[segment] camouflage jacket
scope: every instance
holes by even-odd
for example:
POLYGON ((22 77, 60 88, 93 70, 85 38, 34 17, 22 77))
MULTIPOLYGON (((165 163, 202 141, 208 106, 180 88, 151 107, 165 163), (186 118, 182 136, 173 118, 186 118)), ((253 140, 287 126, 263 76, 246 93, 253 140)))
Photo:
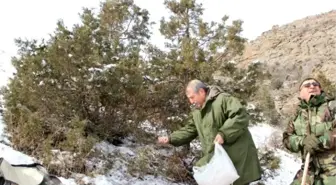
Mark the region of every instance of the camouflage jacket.
POLYGON ((332 172, 332 174, 336 173, 335 141, 336 127, 336 101, 332 98, 328 98, 323 92, 321 95, 315 96, 311 98, 309 102, 302 100, 301 101, 297 109, 296 114, 288 123, 287 127, 283 135, 283 143, 286 148, 293 152, 300 152, 302 156, 302 162, 304 163, 305 158, 302 144, 304 137, 308 134, 312 134, 316 136, 321 143, 319 152, 318 150, 315 155, 311 157, 313 162, 311 164, 313 171, 318 171, 323 172, 325 171, 332 172), (310 133, 306 132, 310 129, 310 133))

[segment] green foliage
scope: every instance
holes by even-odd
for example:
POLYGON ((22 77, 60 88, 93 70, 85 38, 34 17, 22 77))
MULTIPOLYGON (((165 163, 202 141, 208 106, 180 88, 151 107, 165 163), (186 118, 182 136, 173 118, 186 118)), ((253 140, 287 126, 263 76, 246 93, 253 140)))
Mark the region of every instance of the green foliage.
POLYGON ((262 167, 263 173, 262 179, 266 179, 270 177, 274 177, 272 176, 275 175, 275 171, 280 168, 280 164, 281 160, 279 157, 274 154, 274 151, 266 147, 267 148, 260 148, 259 151, 259 160, 262 167))
MULTIPOLYGON (((235 64, 228 62, 231 58, 242 53, 245 41, 240 35, 242 31, 242 20, 234 20, 231 25, 227 25, 228 16, 224 16, 220 22, 206 22, 202 19, 203 7, 194 0, 166 0, 164 4, 171 15, 168 19, 162 18, 160 25, 160 32, 167 40, 165 52, 149 43, 150 33, 149 11, 140 8, 131 0, 107 0, 101 4, 99 13, 95 15, 91 9, 84 9, 80 15, 81 23, 74 25, 72 29, 66 28, 62 21, 57 22, 55 30, 49 39, 40 41, 17 39, 16 43, 19 48, 19 57, 13 58, 12 62, 17 72, 4 92, 6 109, 4 116, 8 131, 12 134, 12 141, 17 148, 39 158, 44 158, 47 165, 52 159, 51 149, 65 150, 76 153, 76 163, 81 164, 96 141, 101 140, 111 141, 131 134, 136 137, 152 138, 139 129, 139 123, 147 119, 171 131, 182 125, 190 108, 184 95, 184 87, 188 81, 197 78, 209 84, 216 83, 213 77, 217 73, 232 80, 228 84, 219 83, 228 92, 246 101, 253 96, 258 88, 258 82, 265 77, 262 65, 258 63, 252 64, 246 69, 238 69, 235 64), (167 118, 177 116, 177 120, 167 118)), ((83 172, 82 167, 69 166, 68 172, 83 172)), ((147 160, 140 158, 140 163, 147 160)))
POLYGON ((187 170, 183 163, 182 158, 178 152, 175 152, 171 155, 164 157, 156 150, 149 146, 138 149, 136 158, 128 159, 128 163, 127 167, 129 173, 137 177, 142 178, 146 175, 160 176, 164 176, 173 181, 182 182, 190 184, 196 184, 196 183, 192 176, 191 172, 187 170))
POLYGON ((274 97, 273 98, 270 91, 270 87, 266 86, 263 86, 258 89, 257 94, 255 98, 256 99, 258 103, 258 107, 263 114, 262 115, 265 121, 270 124, 273 125, 274 125, 278 124, 280 119, 280 115, 277 111, 275 106, 274 97))
MULTIPOLYGON (((160 24, 160 32, 166 39, 166 48, 169 52, 161 52, 153 47, 148 48, 152 57, 150 77, 158 79, 157 83, 153 82, 153 99, 152 103, 157 103, 162 105, 159 114, 165 117, 174 116, 178 116, 185 120, 185 115, 188 114, 189 106, 185 97, 185 93, 184 88, 188 81, 197 78, 209 84, 215 84, 213 77, 214 72, 224 72, 226 76, 232 76, 237 79, 243 77, 246 71, 236 72, 238 70, 236 66, 229 65, 227 58, 233 57, 242 53, 246 39, 240 37, 242 21, 238 20, 233 21, 231 25, 227 25, 228 16, 224 16, 221 22, 205 22, 202 17, 203 11, 202 5, 193 0, 183 0, 179 1, 173 0, 166 0, 164 4, 170 13, 168 19, 162 18, 160 24), (225 71, 230 67, 230 74, 225 71)), ((171 122, 166 121, 163 125, 167 128, 172 128, 171 122)), ((237 86, 234 85, 233 89, 237 86)))
POLYGON ((248 101, 253 99, 258 94, 258 90, 260 87, 264 79, 266 79, 270 76, 268 72, 265 72, 266 66, 262 63, 258 62, 252 63, 245 69, 237 68, 235 63, 230 62, 223 64, 223 72, 219 75, 228 79, 225 81, 219 81, 225 91, 241 99, 244 104, 248 101))
POLYGON ((111 139, 126 135, 130 130, 137 131, 132 124, 144 119, 143 109, 145 105, 141 102, 147 97, 142 78, 140 47, 146 43, 150 35, 149 28, 150 24, 147 10, 141 9, 128 0, 119 0, 117 1, 107 1, 101 4, 101 10, 97 16, 90 9, 85 9, 81 15, 82 24, 75 25, 71 30, 65 27, 62 21, 58 22, 54 33, 48 41, 27 41, 20 39, 16 39, 20 56, 12 61, 17 73, 5 92, 6 107, 5 118, 9 130, 13 135, 13 142, 18 148, 38 157, 42 157, 44 150, 48 146, 82 154, 77 157, 82 158, 91 148, 96 139, 111 139))

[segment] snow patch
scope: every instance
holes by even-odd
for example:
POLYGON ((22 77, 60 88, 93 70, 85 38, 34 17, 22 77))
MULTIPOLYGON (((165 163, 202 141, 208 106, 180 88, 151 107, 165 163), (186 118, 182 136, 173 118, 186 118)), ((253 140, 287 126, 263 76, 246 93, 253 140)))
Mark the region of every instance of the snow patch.
MULTIPOLYGON (((127 173, 127 169, 125 166, 126 161, 116 161, 108 172, 102 175, 98 174, 93 177, 83 176, 85 175, 78 175, 81 177, 73 178, 67 179, 60 176, 60 180, 66 185, 75 185, 79 184, 78 180, 86 184, 90 183, 98 185, 112 184, 121 185, 131 184, 138 185, 152 185, 159 184, 166 185, 175 183, 170 182, 162 177, 156 177, 148 175, 143 177, 141 180, 131 176, 127 173)), ((268 178, 263 182, 267 184, 286 185, 290 183, 300 166, 300 161, 292 155, 284 151, 275 148, 275 154, 281 158, 280 167, 276 172, 276 175, 272 178, 268 178)), ((35 162, 37 160, 16 150, 11 147, 0 143, 0 156, 7 160, 13 164, 22 164, 35 162)), ((257 147, 266 146, 270 136, 278 129, 271 126, 263 124, 252 126, 249 129, 257 147)), ((136 154, 132 149, 127 146, 116 146, 109 144, 106 142, 100 142, 95 145, 95 149, 106 155, 119 153, 127 159, 136 156, 136 154)), ((98 168, 103 165, 101 160, 94 160, 94 157, 91 161, 87 161, 98 168)), ((195 141, 192 144, 192 148, 200 149, 199 142, 195 141)), ((4 124, 0 118, 0 134, 3 134, 4 124)), ((149 122, 145 122, 149 128, 151 127, 149 122)), ((4 140, 7 137, 3 137, 0 139, 4 140)), ((53 152, 58 152, 60 151, 53 150, 53 152)))
POLYGON ((112 145, 104 141, 101 142, 95 145, 95 149, 101 150, 99 151, 106 154, 111 154, 115 152, 117 152, 124 155, 130 156, 134 156, 136 155, 132 150, 127 147, 121 146, 118 147, 114 145, 112 145))
POLYGON ((257 125, 251 126, 249 129, 252 135, 254 141, 257 148, 265 147, 265 146, 270 148, 271 149, 275 152, 274 154, 280 158, 280 168, 276 170, 275 174, 274 176, 263 181, 266 184, 283 185, 287 185, 291 183, 296 173, 299 169, 301 165, 301 161, 296 157, 280 149, 275 148, 272 144, 272 140, 271 139, 273 135, 280 130, 270 125, 264 124, 259 124, 257 125))

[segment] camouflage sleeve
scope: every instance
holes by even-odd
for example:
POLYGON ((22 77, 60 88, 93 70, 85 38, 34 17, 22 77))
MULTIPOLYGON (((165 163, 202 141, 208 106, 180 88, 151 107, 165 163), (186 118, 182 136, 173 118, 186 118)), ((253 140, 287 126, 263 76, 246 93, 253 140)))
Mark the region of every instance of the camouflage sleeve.
POLYGON ((336 100, 333 101, 330 101, 328 106, 331 112, 331 115, 334 121, 336 118, 336 100))
POLYGON ((324 149, 335 149, 336 147, 336 126, 336 101, 330 101, 328 105, 330 113, 328 117, 329 117, 329 120, 325 120, 327 121, 326 123, 327 129, 328 131, 318 138, 323 146, 324 149))
POLYGON ((335 149, 336 147, 336 129, 335 127, 331 130, 330 130, 323 135, 318 138, 321 143, 323 147, 323 149, 327 149, 327 150, 331 149, 335 149))
POLYGON ((185 126, 178 130, 172 133, 169 137, 169 143, 175 146, 179 146, 190 143, 193 139, 195 139, 198 135, 196 127, 192 118, 190 118, 188 122, 185 126))
POLYGON ((220 134, 223 138, 225 143, 232 143, 236 141, 247 129, 249 122, 249 116, 245 108, 244 107, 237 98, 230 96, 231 97, 227 97, 223 98, 223 109, 225 113, 227 118, 221 127, 220 129, 219 127, 218 134, 220 134))
POLYGON ((283 134, 283 143, 285 147, 289 150, 293 152, 299 152, 302 147, 303 137, 305 136, 302 136, 296 135, 294 127, 293 120, 290 120, 287 125, 287 127, 284 133, 283 134))

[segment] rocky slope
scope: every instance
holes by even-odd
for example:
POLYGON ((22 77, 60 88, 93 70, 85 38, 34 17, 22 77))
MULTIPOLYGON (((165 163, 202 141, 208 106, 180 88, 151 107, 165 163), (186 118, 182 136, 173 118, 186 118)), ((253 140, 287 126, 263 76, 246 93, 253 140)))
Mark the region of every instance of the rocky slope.
POLYGON ((332 11, 307 17, 282 26, 275 25, 271 30, 265 32, 256 39, 246 44, 245 51, 243 55, 235 60, 241 67, 245 67, 253 61, 258 60, 266 64, 272 76, 269 82, 273 97, 275 98, 277 110, 283 115, 286 115, 293 111, 294 103, 292 102, 297 102, 297 87, 302 79, 309 76, 315 77, 321 71, 331 82, 336 83, 336 9, 332 11))

